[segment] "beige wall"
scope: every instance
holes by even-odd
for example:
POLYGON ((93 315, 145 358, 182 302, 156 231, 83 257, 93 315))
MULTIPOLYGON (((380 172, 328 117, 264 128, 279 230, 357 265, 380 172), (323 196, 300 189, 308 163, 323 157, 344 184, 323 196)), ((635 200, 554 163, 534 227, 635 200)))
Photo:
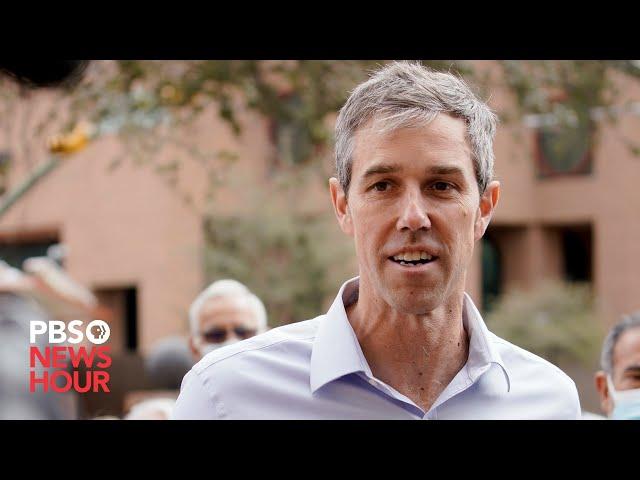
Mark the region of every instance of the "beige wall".
MULTIPOLYGON (((593 231, 593 282, 596 293, 601 301, 606 323, 613 323, 624 313, 640 309, 640 191, 640 159, 632 154, 624 139, 639 143, 640 117, 632 113, 625 113, 618 116, 614 126, 600 120, 593 158, 593 174, 541 179, 536 178, 534 158, 533 131, 522 126, 501 125, 496 140, 496 176, 502 183, 502 196, 492 224, 496 226, 523 228, 522 232, 514 235, 525 235, 526 239, 505 240, 505 255, 509 258, 505 267, 505 286, 527 286, 557 275, 561 270, 559 262, 558 241, 551 228, 557 226, 591 223, 593 231)), ((616 76, 623 97, 619 103, 640 102, 640 87, 616 76)), ((492 97, 498 105, 505 100, 498 94, 492 97)))
POLYGON ((91 288, 137 286, 139 314, 143 320, 139 327, 139 341, 142 346, 148 346, 154 339, 176 332, 183 320, 181 316, 182 306, 190 299, 200 282, 199 249, 201 245, 199 218, 173 198, 173 193, 157 177, 141 168, 126 165, 110 174, 105 173, 114 146, 105 141, 94 144, 59 167, 33 189, 0 220, 0 231, 25 230, 37 229, 45 224, 55 226, 69 251, 65 266, 72 277, 91 288), (190 272, 185 277, 179 272, 190 272))

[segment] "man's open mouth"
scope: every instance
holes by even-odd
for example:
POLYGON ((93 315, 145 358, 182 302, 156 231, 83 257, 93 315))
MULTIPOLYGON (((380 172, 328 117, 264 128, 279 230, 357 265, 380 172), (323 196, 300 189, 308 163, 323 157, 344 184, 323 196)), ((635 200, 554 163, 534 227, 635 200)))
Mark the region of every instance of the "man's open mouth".
POLYGON ((411 252, 388 257, 392 261, 401 265, 408 266, 412 266, 423 265, 435 261, 438 257, 429 254, 425 252, 411 252))

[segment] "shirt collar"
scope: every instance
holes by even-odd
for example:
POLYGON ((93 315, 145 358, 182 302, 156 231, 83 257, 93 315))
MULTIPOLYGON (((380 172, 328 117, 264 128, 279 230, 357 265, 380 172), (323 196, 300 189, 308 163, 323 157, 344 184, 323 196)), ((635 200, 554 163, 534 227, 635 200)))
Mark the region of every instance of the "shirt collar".
MULTIPOLYGON (((364 372, 369 378, 373 376, 346 313, 346 307, 356 300, 359 284, 359 277, 354 277, 343 284, 327 313, 320 322, 312 350, 310 369, 310 389, 314 392, 328 383, 351 373, 364 372)), ((473 382, 493 364, 499 365, 504 374, 507 391, 511 390, 509 373, 499 353, 491 341, 490 334, 481 316, 470 297, 464 293, 463 322, 470 336, 469 355, 466 367, 473 382)))
POLYGON ((470 378, 474 382, 493 364, 497 364, 501 369, 504 375, 507 392, 509 392, 511 383, 510 378, 510 373, 491 338, 491 334, 486 325, 481 315, 469 295, 464 292, 463 309, 463 324, 470 338, 468 360, 466 365, 470 378))
POLYGON ((354 277, 342 285, 333 303, 319 325, 312 349, 310 369, 310 383, 311 391, 314 392, 327 383, 354 372, 363 372, 369 376, 373 376, 367 363, 356 336, 347 317, 345 306, 348 306, 356 300, 358 288, 358 277, 354 277))

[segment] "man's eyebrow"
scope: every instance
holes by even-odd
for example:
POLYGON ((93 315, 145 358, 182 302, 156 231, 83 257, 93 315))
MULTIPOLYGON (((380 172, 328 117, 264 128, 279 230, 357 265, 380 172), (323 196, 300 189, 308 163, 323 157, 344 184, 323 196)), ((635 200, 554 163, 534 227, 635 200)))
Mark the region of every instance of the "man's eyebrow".
POLYGON ((367 178, 376 175, 383 174, 394 173, 400 170, 399 166, 391 164, 392 165, 384 164, 375 164, 367 169, 363 175, 363 178, 367 178))
MULTIPOLYGON (((374 175, 391 173, 395 173, 402 169, 399 166, 391 164, 375 164, 367 169, 363 175, 363 179, 374 175)), ((449 175, 464 175, 463 171, 460 167, 453 165, 442 165, 438 166, 434 166, 428 169, 427 172, 432 174, 449 175)))

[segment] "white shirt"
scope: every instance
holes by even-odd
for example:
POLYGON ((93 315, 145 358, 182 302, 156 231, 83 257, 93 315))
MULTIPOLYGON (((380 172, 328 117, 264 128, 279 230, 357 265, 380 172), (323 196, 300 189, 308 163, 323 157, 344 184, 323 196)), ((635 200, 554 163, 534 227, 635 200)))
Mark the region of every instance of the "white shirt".
POLYGON ((464 326, 470 337, 468 361, 426 412, 408 398, 373 375, 346 315, 345 301, 355 297, 359 282, 357 277, 344 283, 327 314, 313 319, 276 328, 258 336, 209 353, 184 376, 173 419, 581 419, 581 413, 578 395, 574 382, 558 368, 545 360, 498 337, 489 331, 470 297, 465 294, 463 312, 464 326))

